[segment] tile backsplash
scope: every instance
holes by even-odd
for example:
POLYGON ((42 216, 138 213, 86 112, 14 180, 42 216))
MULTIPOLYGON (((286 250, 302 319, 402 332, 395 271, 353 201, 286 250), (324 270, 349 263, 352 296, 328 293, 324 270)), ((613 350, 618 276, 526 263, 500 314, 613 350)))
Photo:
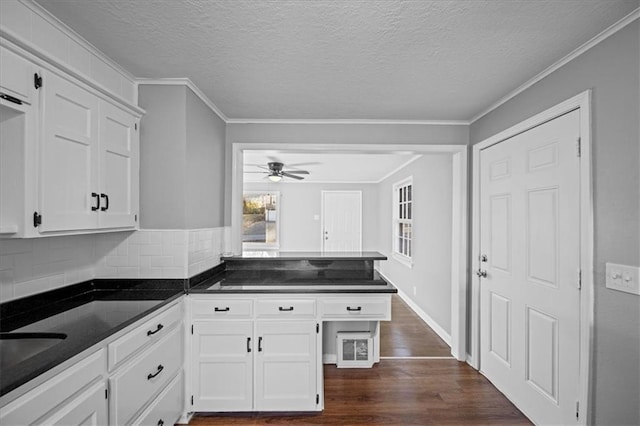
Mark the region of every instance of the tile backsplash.
POLYGON ((230 231, 229 227, 192 230, 149 230, 27 239, 0 240, 0 302, 11 300, 95 278, 188 278, 220 263, 220 254, 228 250, 230 231))

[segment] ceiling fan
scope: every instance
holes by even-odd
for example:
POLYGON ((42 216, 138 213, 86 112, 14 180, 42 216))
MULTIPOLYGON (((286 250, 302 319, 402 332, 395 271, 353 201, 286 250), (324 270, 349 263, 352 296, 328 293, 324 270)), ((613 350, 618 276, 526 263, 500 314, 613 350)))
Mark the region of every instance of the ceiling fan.
POLYGON ((274 182, 279 182, 283 177, 292 178, 298 180, 305 179, 301 176, 296 176, 302 174, 307 176, 310 172, 303 170, 283 170, 284 164, 280 162, 274 162, 276 161, 267 163, 268 167, 260 166, 256 166, 258 167, 267 170, 263 172, 253 172, 256 173, 265 173, 268 175, 265 177, 274 182))

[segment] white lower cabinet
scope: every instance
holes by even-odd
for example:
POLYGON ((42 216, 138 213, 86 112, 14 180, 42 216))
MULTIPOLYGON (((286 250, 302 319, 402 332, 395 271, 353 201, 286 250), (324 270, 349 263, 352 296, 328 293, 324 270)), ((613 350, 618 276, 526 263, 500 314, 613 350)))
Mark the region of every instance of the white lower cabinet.
POLYGON ((162 426, 169 426, 174 424, 179 412, 181 413, 183 405, 183 375, 181 371, 167 386, 163 392, 156 399, 132 424, 134 426, 143 426, 147 425, 162 426))
POLYGON ((72 425, 95 426, 107 424, 107 418, 108 414, 107 401, 105 397, 105 388, 104 383, 98 383, 93 386, 79 395, 72 401, 56 412, 56 413, 42 421, 41 424, 54 426, 55 425, 65 426, 72 425))
MULTIPOLYGON (((321 366, 318 358, 319 324, 316 320, 300 320, 291 316, 291 304, 287 303, 279 318, 275 314, 273 320, 254 319, 250 307, 243 309, 246 319, 220 319, 220 310, 234 305, 233 300, 197 300, 197 295, 193 300, 195 308, 194 315, 198 319, 193 321, 191 351, 191 378, 192 406, 190 411, 199 412, 268 411, 313 411, 320 410, 318 379, 318 370, 321 366), (210 312, 209 320, 205 312, 210 312)), ((306 313, 309 303, 304 303, 306 313)))

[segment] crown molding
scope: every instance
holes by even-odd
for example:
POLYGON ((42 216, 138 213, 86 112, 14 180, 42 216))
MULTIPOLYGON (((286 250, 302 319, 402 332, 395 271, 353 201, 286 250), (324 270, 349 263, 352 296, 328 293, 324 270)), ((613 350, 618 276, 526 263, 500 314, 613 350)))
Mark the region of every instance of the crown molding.
POLYGON ((543 79, 566 64, 625 27, 639 18, 640 18, 640 8, 637 8, 629 14, 600 33, 576 49, 535 76, 520 86, 516 89, 500 99, 489 107, 469 120, 469 124, 472 124, 524 91, 543 79))
POLYGON ((152 85, 179 86, 179 85, 188 87, 197 96, 222 120, 226 123, 228 123, 229 119, 206 94, 199 89, 189 78, 166 78, 156 79, 138 78, 136 81, 136 86, 143 85, 152 85))
POLYGON ((93 45, 71 28, 40 5, 33 0, 19 0, 19 2, 41 17, 88 51, 109 66, 132 82, 136 82, 136 77, 93 45))
POLYGON ((395 120, 373 119, 252 119, 248 118, 246 119, 228 119, 227 123, 232 124, 321 124, 325 125, 330 124, 364 124, 369 125, 373 124, 390 125, 442 125, 453 126, 458 125, 465 126, 471 123, 465 120, 395 120))

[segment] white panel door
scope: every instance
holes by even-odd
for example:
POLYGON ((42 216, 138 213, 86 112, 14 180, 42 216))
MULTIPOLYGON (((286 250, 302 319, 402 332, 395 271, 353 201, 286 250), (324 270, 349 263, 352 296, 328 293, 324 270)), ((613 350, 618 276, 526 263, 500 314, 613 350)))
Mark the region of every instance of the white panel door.
POLYGON ((99 194, 98 170, 99 144, 98 128, 99 122, 99 99, 87 91, 51 73, 44 75, 42 118, 42 136, 40 195, 40 213, 42 217, 40 232, 91 229, 97 227, 98 219, 97 206, 99 194))
POLYGON ((481 371, 529 417, 537 424, 571 424, 576 422, 576 405, 579 381, 579 288, 580 242, 579 179, 580 161, 576 148, 579 135, 579 112, 574 111, 481 151, 480 163, 480 213, 481 265, 486 274, 481 280, 481 371))
POLYGON ((316 401, 317 390, 316 381, 317 375, 316 348, 317 342, 316 321, 257 321, 256 326, 257 347, 256 358, 256 411, 315 411, 317 406, 316 401))
POLYGON ((323 251, 334 252, 338 251, 343 252, 362 251, 362 195, 361 191, 322 191, 323 221, 323 251))
POLYGON ((136 127, 137 118, 106 101, 102 101, 100 115, 100 160, 101 204, 99 222, 99 228, 134 227, 136 224, 137 205, 138 171, 138 153, 139 149, 138 134, 136 127))
POLYGON ((193 411, 251 411, 253 404, 252 394, 253 386, 253 352, 254 342, 252 341, 253 321, 195 321, 192 343, 192 373, 193 411))
POLYGON ((33 104, 33 98, 35 90, 34 83, 34 75, 36 68, 33 64, 5 48, 0 46, 0 93, 29 104, 33 104))

